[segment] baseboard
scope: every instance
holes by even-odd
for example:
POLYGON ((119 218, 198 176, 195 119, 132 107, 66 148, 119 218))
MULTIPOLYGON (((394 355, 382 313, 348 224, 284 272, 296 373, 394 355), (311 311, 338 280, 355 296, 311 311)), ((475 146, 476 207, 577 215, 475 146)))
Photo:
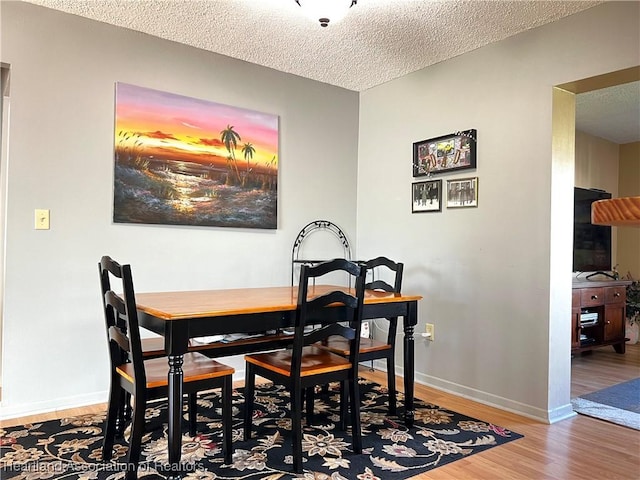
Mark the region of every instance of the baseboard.
MULTIPOLYGON (((107 402, 108 391, 103 391, 78 396, 68 397, 17 405, 6 405, 6 402, 0 401, 0 420, 6 420, 33 415, 45 414, 75 408, 90 406, 107 402)), ((238 369, 233 376, 233 381, 244 381, 244 369, 238 369)))
POLYGON ((572 403, 567 403, 569 404, 564 405, 553 410, 549 411, 549 416, 548 423, 553 424, 573 417, 577 415, 577 414, 573 409, 572 403))
POLYGON ((77 396, 67 397, 17 405, 6 405, 5 402, 0 402, 0 420, 7 420, 26 416, 43 414, 75 408, 99 404, 107 402, 108 392, 104 391, 77 396))
MULTIPOLYGON (((575 415, 573 411, 570 403, 552 411, 545 410, 529 405, 458 384, 416 372, 415 377, 415 383, 416 383, 440 390, 447 393, 479 403, 539 421, 543 423, 552 423, 569 418, 575 415)), ((377 360, 373 363, 375 368, 386 372, 386 362, 377 360)), ((402 368, 396 368, 395 372, 396 376, 403 377, 404 372, 402 368)))

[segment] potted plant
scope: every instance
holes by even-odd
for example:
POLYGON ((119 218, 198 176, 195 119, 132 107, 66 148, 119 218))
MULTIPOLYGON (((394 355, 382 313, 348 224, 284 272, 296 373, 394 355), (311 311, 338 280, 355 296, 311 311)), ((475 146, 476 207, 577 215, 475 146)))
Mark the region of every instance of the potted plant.
POLYGON ((634 280, 626 289, 626 336, 630 340, 626 343, 633 344, 638 343, 640 330, 640 281, 634 280))

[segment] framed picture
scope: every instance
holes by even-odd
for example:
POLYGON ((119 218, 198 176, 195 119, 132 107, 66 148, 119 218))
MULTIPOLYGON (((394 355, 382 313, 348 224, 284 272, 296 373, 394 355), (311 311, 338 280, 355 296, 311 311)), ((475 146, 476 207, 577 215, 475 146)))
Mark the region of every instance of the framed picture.
POLYGON ((277 229, 279 116, 119 82, 115 90, 114 175, 114 198, 113 223, 127 223, 267 229, 277 229))
POLYGON ((428 181, 417 182, 412 184, 412 213, 423 212, 441 211, 442 191, 441 186, 443 181, 439 180, 432 180, 428 181))
POLYGON ((478 177, 469 178, 447 180, 447 208, 468 207, 478 207, 478 177))
POLYGON ((476 168, 476 155, 477 133, 475 129, 471 129, 413 143, 413 177, 417 177, 460 170, 476 168))

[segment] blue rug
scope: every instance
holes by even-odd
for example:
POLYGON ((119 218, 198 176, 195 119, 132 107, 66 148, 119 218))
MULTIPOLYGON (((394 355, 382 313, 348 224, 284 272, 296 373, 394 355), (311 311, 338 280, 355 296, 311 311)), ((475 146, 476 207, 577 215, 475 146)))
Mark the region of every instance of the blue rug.
POLYGON ((590 416, 635 429, 640 431, 640 378, 625 382, 591 393, 572 399, 572 403, 574 410, 578 413, 590 416))

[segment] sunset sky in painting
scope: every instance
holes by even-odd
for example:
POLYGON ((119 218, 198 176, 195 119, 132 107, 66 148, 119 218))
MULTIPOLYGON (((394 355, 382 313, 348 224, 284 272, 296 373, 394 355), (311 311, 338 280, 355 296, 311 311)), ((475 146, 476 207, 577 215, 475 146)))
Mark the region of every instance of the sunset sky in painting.
POLYGON ((276 161, 273 167, 277 168, 278 156, 278 116, 271 114, 263 113, 208 101, 140 87, 122 83, 116 83, 115 139, 116 147, 121 146, 119 132, 130 132, 142 140, 144 155, 157 155, 170 160, 173 153, 177 159, 184 160, 186 154, 195 162, 204 162, 211 161, 211 155, 216 155, 224 159, 229 155, 221 139, 221 131, 231 125, 241 138, 237 143, 235 157, 239 163, 246 162, 241 147, 246 143, 251 143, 255 150, 251 163, 266 164, 275 157, 276 161))

